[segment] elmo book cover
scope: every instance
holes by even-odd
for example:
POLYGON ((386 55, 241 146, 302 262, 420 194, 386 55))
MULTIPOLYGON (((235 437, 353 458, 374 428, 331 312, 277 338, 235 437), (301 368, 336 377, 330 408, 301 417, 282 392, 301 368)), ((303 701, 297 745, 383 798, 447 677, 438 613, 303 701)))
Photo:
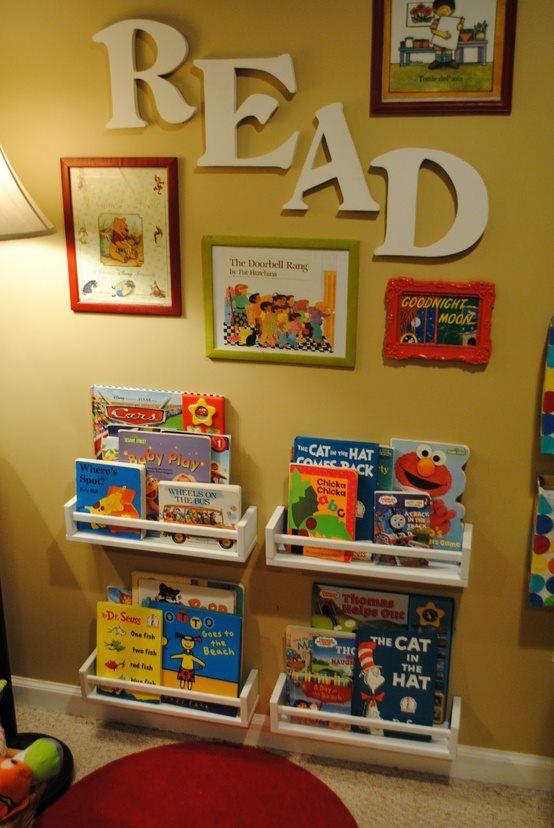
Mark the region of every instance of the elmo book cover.
MULTIPOLYGON (((290 467, 289 486, 289 502, 287 527, 290 534, 349 541, 355 540, 358 473, 351 469, 291 463, 290 467)), ((310 547, 304 547, 304 554, 313 556, 337 558, 341 560, 351 560, 353 553, 329 549, 310 547)))
POLYGON ((392 439, 391 444, 394 451, 394 490, 425 492, 431 497, 431 535, 433 548, 448 551, 455 551, 462 549, 464 507, 459 501, 465 489, 466 477, 464 470, 469 457, 469 448, 464 445, 397 439, 392 439))

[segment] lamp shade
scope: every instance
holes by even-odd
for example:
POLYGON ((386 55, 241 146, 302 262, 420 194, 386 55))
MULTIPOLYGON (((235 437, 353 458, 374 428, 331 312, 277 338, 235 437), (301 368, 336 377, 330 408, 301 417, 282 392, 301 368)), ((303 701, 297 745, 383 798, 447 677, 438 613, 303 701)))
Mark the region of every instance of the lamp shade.
POLYGON ((9 162, 1 146, 0 149, 0 241, 4 240, 33 237, 48 234, 54 232, 54 227, 40 210, 22 184, 9 162))

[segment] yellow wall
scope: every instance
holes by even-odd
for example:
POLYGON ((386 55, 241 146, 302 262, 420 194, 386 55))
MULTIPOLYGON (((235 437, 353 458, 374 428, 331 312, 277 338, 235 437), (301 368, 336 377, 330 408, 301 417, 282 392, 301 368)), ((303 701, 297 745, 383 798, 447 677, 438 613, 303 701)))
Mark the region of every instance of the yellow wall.
MULTIPOLYGON (((394 435, 466 443, 471 447, 465 503, 475 536, 470 584, 460 597, 451 688, 464 700, 461 742, 546 755, 550 749, 548 711, 552 665, 551 615, 526 606, 528 542, 536 471, 554 468, 537 450, 537 408, 547 322, 553 309, 551 207, 547 192, 553 124, 547 108, 553 85, 546 63, 554 20, 551 0, 520 2, 515 63, 514 108, 511 116, 368 118, 371 14, 369 0, 283 0, 276 2, 210 0, 186 4, 172 0, 96 0, 29 0, 3 9, 0 61, 1 141, 16 170, 59 231, 51 238, 0 244, 0 388, 0 562, 14 673, 75 684, 78 667, 93 646, 95 604, 109 582, 128 583, 132 568, 149 567, 192 574, 240 578, 250 587, 246 663, 261 668, 262 712, 282 661, 282 635, 286 624, 308 622, 311 575, 266 569, 262 546, 245 568, 171 561, 66 543, 61 505, 73 492, 73 459, 92 450, 88 390, 92 382, 219 391, 229 399, 229 423, 236 442, 234 480, 243 486, 245 500, 260 507, 260 528, 284 495, 288 452, 293 435, 307 433, 385 441, 394 435), (250 363, 211 362, 205 357, 200 242, 203 233, 361 239, 358 354, 355 371, 250 363), (130 132, 106 130, 110 106, 106 53, 90 39, 95 32, 120 19, 145 16, 173 24, 189 37, 192 58, 292 54, 299 91, 289 104, 285 102, 264 132, 241 128, 240 150, 253 155, 277 145, 298 127, 301 136, 293 168, 286 174, 195 170, 202 148, 202 117, 176 128, 161 124, 130 132), (70 311, 58 158, 72 156, 174 155, 180 158, 180 181, 184 316, 175 320, 76 313, 70 311), (488 187, 491 207, 489 225, 478 247, 454 261, 424 264, 372 261, 372 253, 384 236, 384 218, 337 218, 337 197, 332 187, 311 196, 305 217, 281 216, 281 206, 290 198, 313 133, 312 117, 318 107, 341 100, 365 169, 376 155, 403 146, 429 146, 457 154, 478 168, 488 187), (493 280, 497 286, 492 359, 486 370, 382 363, 384 289, 388 277, 403 276, 493 280)), ((452 203, 444 186, 432 172, 423 172, 418 243, 438 239, 452 217, 452 203)), ((190 59, 175 77, 190 101, 201 102, 201 76, 192 73, 190 59)), ((378 173, 367 174, 373 196, 384 205, 386 183, 378 173)), ((241 80, 242 90, 270 91, 260 80, 241 80)))

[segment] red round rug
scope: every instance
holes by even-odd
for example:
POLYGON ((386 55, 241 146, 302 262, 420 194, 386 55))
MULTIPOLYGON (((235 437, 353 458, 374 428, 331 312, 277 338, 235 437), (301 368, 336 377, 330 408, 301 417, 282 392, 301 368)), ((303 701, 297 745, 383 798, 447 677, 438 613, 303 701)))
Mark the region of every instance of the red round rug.
POLYGON ((200 825, 219 828, 281 828, 288 824, 304 823, 337 828, 356 828, 356 822, 338 797, 322 782, 309 772, 286 759, 260 749, 201 742, 173 744, 136 753, 103 766, 77 783, 59 800, 44 812, 36 823, 37 828, 172 828, 187 828, 200 825))

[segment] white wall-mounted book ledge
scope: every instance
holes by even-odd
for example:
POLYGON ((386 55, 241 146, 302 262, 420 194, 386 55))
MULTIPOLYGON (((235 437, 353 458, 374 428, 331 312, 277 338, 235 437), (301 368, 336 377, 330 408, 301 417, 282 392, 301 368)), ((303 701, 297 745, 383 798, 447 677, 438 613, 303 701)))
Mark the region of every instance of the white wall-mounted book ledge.
POLYGON ((368 541, 347 541, 286 535, 286 508, 278 505, 268 523, 265 532, 267 565, 367 578, 456 587, 465 587, 468 583, 472 541, 472 525, 465 524, 461 551, 441 551, 429 548, 417 548, 376 544, 368 541), (368 560, 355 558, 347 562, 286 552, 286 545, 297 547, 309 546, 314 548, 343 550, 366 556, 368 560), (395 557, 404 560, 423 559, 429 562, 427 566, 409 566, 395 565, 395 557), (374 554, 391 559, 391 565, 374 563, 370 559, 374 554))
POLYGON ((257 669, 251 670, 238 698, 166 687, 116 679, 100 677, 95 674, 97 650, 94 650, 78 671, 82 696, 85 701, 136 711, 140 710, 154 715, 184 718, 245 728, 249 726, 255 711, 259 698, 257 669), (155 703, 130 699, 116 695, 106 695, 96 691, 99 686, 117 690, 133 692, 150 692, 179 700, 186 700, 200 703, 198 707, 187 707, 167 702, 155 703), (202 709, 202 705, 217 705, 218 710, 224 709, 224 712, 202 709))
POLYGON ((435 726, 427 726, 389 721, 335 713, 328 713, 285 705, 286 673, 280 673, 270 700, 270 724, 272 732, 284 735, 337 743, 370 749, 450 760, 454 759, 457 748, 461 710, 461 700, 458 696, 453 698, 450 722, 435 726), (339 725, 350 727, 354 726, 373 727, 381 731, 404 733, 419 736, 431 737, 431 741, 420 741, 391 736, 375 735, 369 732, 356 732, 352 730, 336 729, 339 725))
POLYGON ((78 523, 99 523, 98 515, 76 511, 76 496, 64 505, 67 540, 91 544, 129 549, 136 551, 154 553, 184 557, 194 557, 202 559, 243 563, 247 561, 257 542, 257 507, 249 506, 234 529, 224 529, 206 526, 182 524, 171 522, 103 516, 101 519, 102 525, 167 533, 168 537, 122 538, 115 533, 111 535, 84 531, 78 528, 78 523), (211 539, 211 543, 206 543, 206 539, 211 539))

